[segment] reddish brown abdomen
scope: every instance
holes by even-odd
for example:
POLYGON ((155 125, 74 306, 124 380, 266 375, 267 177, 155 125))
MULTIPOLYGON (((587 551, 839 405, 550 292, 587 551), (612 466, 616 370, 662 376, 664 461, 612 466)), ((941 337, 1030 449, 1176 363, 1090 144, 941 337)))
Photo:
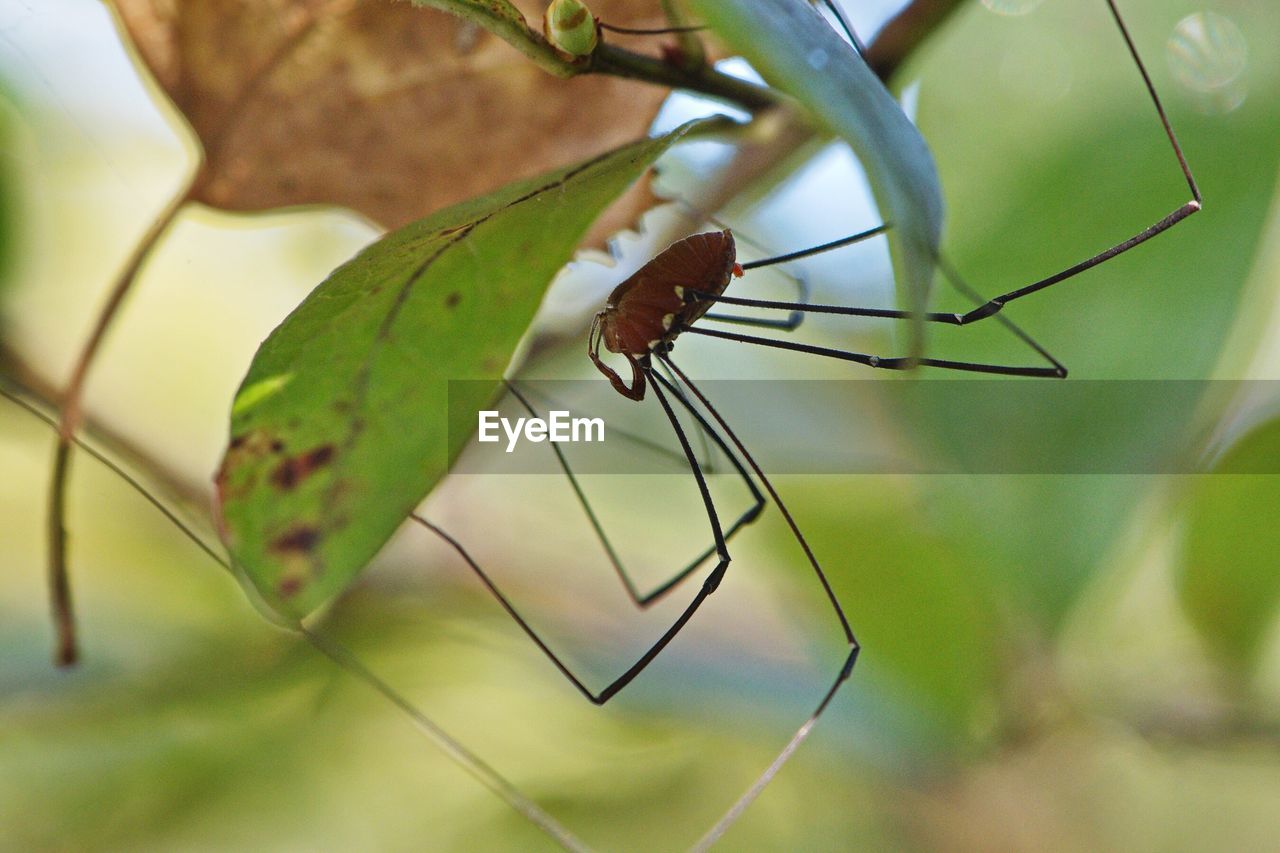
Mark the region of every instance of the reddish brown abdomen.
POLYGON ((639 356, 648 352, 653 341, 673 338, 681 325, 688 325, 704 314, 712 303, 706 301, 687 303, 684 297, 686 290, 718 295, 724 291, 733 275, 736 259, 736 247, 731 232, 726 230, 692 235, 674 243, 639 269, 612 292, 606 306, 603 330, 605 347, 611 351, 639 356))

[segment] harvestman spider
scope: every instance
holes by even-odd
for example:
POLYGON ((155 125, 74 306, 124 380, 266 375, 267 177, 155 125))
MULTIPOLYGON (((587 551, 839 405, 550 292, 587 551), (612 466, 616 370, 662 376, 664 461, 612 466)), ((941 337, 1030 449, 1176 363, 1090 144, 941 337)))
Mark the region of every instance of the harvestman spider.
MULTIPOLYGON (((764 491, 774 500, 823 588, 848 643, 848 657, 814 711, 772 763, 720 821, 698 843, 702 849, 718 838, 764 788, 809 732, 854 667, 860 648, 847 618, 816 557, 770 480, 707 397, 671 359, 676 338, 686 333, 801 352, 891 370, 904 370, 919 366, 1018 376, 1065 377, 1067 369, 999 312, 1007 304, 1079 274, 1154 237, 1201 208, 1201 196, 1157 94, 1113 0, 1105 0, 1149 93, 1193 198, 1150 227, 1100 253, 1052 275, 980 303, 967 313, 928 313, 921 315, 887 309, 811 304, 806 301, 788 302, 727 297, 725 291, 735 275, 839 248, 884 233, 886 225, 800 251, 739 264, 733 235, 727 230, 693 235, 672 245, 617 287, 594 319, 588 339, 588 356, 621 395, 638 402, 651 387, 672 427, 698 487, 714 540, 713 546, 657 589, 642 595, 625 572, 559 447, 551 446, 634 603, 645 608, 666 596, 713 555, 718 563, 672 626, 627 671, 595 694, 548 647, 458 541, 419 515, 413 517, 449 542, 525 632, 579 691, 596 704, 603 704, 625 687, 659 655, 724 579, 731 558, 727 543, 739 529, 755 520, 765 507, 764 491), (1047 361, 1049 366, 1027 367, 952 361, 922 357, 883 357, 705 328, 697 323, 704 320, 795 330, 808 313, 920 321, 963 326, 994 316, 1047 361), (731 463, 750 491, 754 502, 730 527, 722 527, 702 470, 670 400, 674 399, 731 463), (789 311, 787 320, 766 320, 707 313, 714 304, 789 311), (600 347, 624 357, 632 372, 630 385, 601 359, 600 347)), ((558 826, 461 748, 437 733, 473 770, 512 805, 569 847, 574 839, 558 833, 558 826)), ((76 438, 75 443, 122 478, 218 564, 229 569, 229 563, 177 515, 112 460, 76 438)), ((57 421, 1 387, 0 393, 54 428, 57 421)), ((943 273, 961 292, 975 296, 952 269, 940 262, 943 273)), ((531 414, 534 406, 513 384, 508 388, 531 414)), ((396 703, 404 702, 366 672, 366 676, 396 703)), ((839 19, 856 46, 857 40, 843 18, 839 19)), ((431 729, 433 724, 418 715, 419 723, 431 729)), ((412 715, 417 710, 401 704, 412 715)))
MULTIPOLYGON (((670 356, 678 336, 687 333, 794 351, 892 370, 909 370, 918 366, 1017 376, 1065 378, 1066 368, 999 311, 1007 304, 1079 274, 1154 237, 1201 208, 1200 192, 1146 69, 1113 0, 1105 0, 1143 80, 1193 198, 1155 224, 1104 251, 1047 277, 984 302, 939 258, 939 267, 955 287, 979 304, 967 313, 913 313, 899 310, 810 304, 804 287, 797 302, 748 299, 723 295, 733 278, 751 270, 781 264, 849 245, 885 233, 884 225, 828 243, 747 263, 738 263, 734 237, 728 229, 697 234, 674 243, 613 290, 603 310, 595 315, 588 338, 588 356, 621 395, 639 402, 652 387, 694 476, 713 537, 713 546, 655 590, 642 595, 626 573, 559 446, 550 445, 634 604, 645 608, 662 599, 713 555, 718 561, 695 596, 667 631, 629 668, 597 693, 587 687, 540 637, 457 539, 416 513, 411 516, 450 544, 522 629, 579 692, 595 704, 604 704, 637 677, 666 647, 723 580, 731 559, 727 543, 739 529, 755 520, 765 508, 765 492, 775 502, 823 589, 848 644, 847 658, 817 707, 771 764, 697 845, 702 849, 717 839, 755 798, 805 738, 853 669, 861 649, 842 607, 809 544, 766 474, 712 403, 670 356), (702 320, 769 327, 782 331, 794 331, 809 313, 921 321, 962 326, 994 316, 1048 362, 1048 366, 1012 366, 916 357, 883 357, 697 326, 702 320), (752 494, 752 505, 727 529, 721 523, 704 475, 672 403, 673 398, 731 463, 752 494), (716 304, 789 311, 787 319, 776 320, 707 313, 716 304), (600 346, 624 358, 633 373, 629 384, 600 358, 600 346)), ((76 443, 125 480, 216 562, 228 569, 230 564, 173 512, 112 460, 77 439, 76 443)), ((554 833, 556 827, 515 791, 495 787, 512 805, 554 833)), ((1 394, 53 426, 54 420, 1 387, 1 394)), ((860 45, 838 8, 826 1, 860 54, 860 45)), ((527 397, 511 382, 508 388, 530 414, 537 414, 527 397)))
MULTIPOLYGON (((1203 199, 1155 88, 1114 0, 1105 1, 1145 86, 1193 198, 1158 222, 1109 248, 1056 273, 984 301, 940 258, 936 259, 943 275, 976 306, 965 313, 916 313, 892 309, 810 304, 801 288, 801 301, 790 302, 725 296, 730 281, 750 270, 781 264, 849 245, 886 232, 887 224, 836 241, 746 263, 739 263, 731 230, 699 233, 675 242, 615 288, 591 323, 587 355, 622 396, 639 402, 652 387, 694 476, 713 538, 713 546, 657 589, 643 595, 629 578, 560 448, 551 446, 593 528, 633 602, 642 609, 663 598, 713 555, 717 562, 692 600, 663 634, 630 667, 597 692, 590 689, 545 642, 461 544, 441 528, 416 513, 413 518, 450 544, 520 627, 582 695, 597 705, 604 704, 637 677, 669 644, 723 580, 731 560, 728 544, 734 533, 757 518, 766 503, 760 488, 774 501, 822 587, 848 645, 848 655, 826 694, 774 761, 699 845, 714 841, 766 785, 804 739, 853 669, 861 649, 846 615, 817 558, 764 471, 707 397, 670 356, 680 334, 691 334, 833 358, 887 370, 909 370, 922 367, 1013 376, 1066 378, 1066 367, 1000 312, 1006 305, 1082 273, 1154 237, 1199 210, 1203 199), (993 316, 1048 363, 1044 366, 1020 366, 939 359, 923 356, 885 357, 699 326, 701 320, 795 330, 809 313, 918 321, 963 327, 993 316), (722 524, 702 470, 672 403, 673 398, 730 461, 751 492, 753 505, 727 528, 722 524), (777 320, 707 313, 714 304, 787 311, 789 317, 777 320), (632 371, 629 383, 601 358, 600 347, 623 357, 632 371)), ((838 7, 824 0, 861 56, 861 45, 838 7)), ((527 397, 508 381, 507 387, 530 414, 537 415, 527 397)))

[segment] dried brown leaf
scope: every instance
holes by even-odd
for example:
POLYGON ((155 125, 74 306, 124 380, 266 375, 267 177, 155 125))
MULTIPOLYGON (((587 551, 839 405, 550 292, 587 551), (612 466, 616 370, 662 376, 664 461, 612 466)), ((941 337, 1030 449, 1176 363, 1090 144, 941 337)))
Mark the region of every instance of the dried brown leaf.
MULTIPOLYGON (((204 149, 205 161, 191 198, 225 210, 254 211, 304 204, 338 204, 357 211, 385 227, 394 228, 456 201, 486 193, 505 183, 614 147, 643 135, 666 92, 661 87, 591 74, 564 80, 550 76, 500 39, 452 15, 388 0, 204 0, 116 0, 119 23, 156 80, 189 121, 204 149)), ((662 21, 653 0, 597 0, 592 7, 606 20, 630 26, 655 26, 662 21)), ((542 4, 523 0, 517 4, 534 23, 542 4)))

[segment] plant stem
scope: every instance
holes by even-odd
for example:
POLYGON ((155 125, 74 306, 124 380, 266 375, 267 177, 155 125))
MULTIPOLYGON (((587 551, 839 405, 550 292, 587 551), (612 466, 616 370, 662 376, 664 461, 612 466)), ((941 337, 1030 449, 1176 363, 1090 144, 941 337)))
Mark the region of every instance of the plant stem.
MULTIPOLYGON (((596 49, 584 71, 609 74, 701 93, 754 112, 777 104, 777 96, 770 90, 716 71, 712 66, 681 67, 656 58, 634 53, 603 42, 596 49)), ((961 4, 961 0, 913 0, 881 30, 874 42, 868 45, 866 57, 871 69, 886 83, 925 40, 939 28, 961 4)))
POLYGON ((58 439, 53 458, 47 522, 48 546, 48 575, 56 641, 54 660, 61 667, 74 665, 79 659, 73 604, 67 562, 66 495, 71 463, 72 440, 83 417, 82 403, 85 381, 109 329, 137 279, 140 270, 191 195, 196 180, 192 177, 156 218, 136 246, 115 281, 75 364, 64 394, 58 422, 58 439))
POLYGON ((588 847, 558 821, 527 797, 490 765, 426 716, 423 711, 372 671, 351 651, 336 641, 299 623, 296 627, 314 648, 333 662, 342 670, 379 694, 407 716, 413 724, 444 753, 475 779, 498 796, 501 800, 567 851, 590 851, 588 847))
POLYGON ((874 42, 867 46, 866 59, 872 70, 883 80, 887 82, 914 51, 960 6, 961 0, 913 0, 901 12, 882 28, 874 42))
POLYGON ((700 63, 695 67, 684 67, 632 52, 601 42, 590 56, 575 59, 562 56, 535 30, 529 27, 517 10, 505 0, 488 4, 471 0, 410 0, 415 5, 431 7, 469 20, 506 41, 547 72, 563 79, 586 73, 603 73, 701 93, 753 111, 773 106, 777 100, 767 89, 739 80, 700 63))
MULTIPOLYGON (((693 33, 686 33, 680 49, 687 54, 685 62, 671 62, 622 49, 602 41, 589 56, 574 59, 562 56, 506 1, 485 3, 474 0, 410 0, 416 5, 432 7, 467 19, 502 38, 546 71, 558 77, 567 78, 586 73, 602 73, 700 93, 755 112, 775 105, 778 97, 770 90, 719 72, 701 60, 701 43, 693 33)), ((914 0, 887 25, 867 51, 868 62, 881 79, 887 80, 907 57, 959 4, 961 0, 914 0)), ((671 0, 664 0, 663 5, 668 17, 680 14, 671 0)))
POLYGON ((592 55, 587 71, 639 80, 700 93, 753 112, 774 106, 778 103, 777 97, 771 90, 720 72, 707 64, 691 71, 656 58, 636 53, 601 42, 592 55))

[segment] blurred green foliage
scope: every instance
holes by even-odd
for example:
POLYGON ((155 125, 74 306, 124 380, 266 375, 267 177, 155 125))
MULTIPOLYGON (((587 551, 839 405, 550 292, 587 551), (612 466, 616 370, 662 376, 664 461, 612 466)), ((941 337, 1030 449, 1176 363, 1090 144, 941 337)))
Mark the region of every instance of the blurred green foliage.
MULTIPOLYGON (((14 262, 17 221, 17 200, 16 189, 19 184, 14 161, 4 157, 0 162, 0 296, 11 286, 14 273, 14 262)), ((17 109, 9 97, 6 86, 0 84, 0 151, 14 151, 18 129, 16 120, 17 109)), ((4 330, 0 326, 0 341, 4 340, 4 330)))
POLYGON ((1277 569, 1280 552, 1280 526, 1274 515, 1280 504, 1280 420, 1271 420, 1256 427, 1238 440, 1213 467, 1213 476, 1197 477, 1187 490, 1185 511, 1187 519, 1186 543, 1179 588, 1188 613, 1214 652, 1220 655, 1233 673, 1247 678, 1254 673, 1264 652, 1280 601, 1280 573, 1277 569))

